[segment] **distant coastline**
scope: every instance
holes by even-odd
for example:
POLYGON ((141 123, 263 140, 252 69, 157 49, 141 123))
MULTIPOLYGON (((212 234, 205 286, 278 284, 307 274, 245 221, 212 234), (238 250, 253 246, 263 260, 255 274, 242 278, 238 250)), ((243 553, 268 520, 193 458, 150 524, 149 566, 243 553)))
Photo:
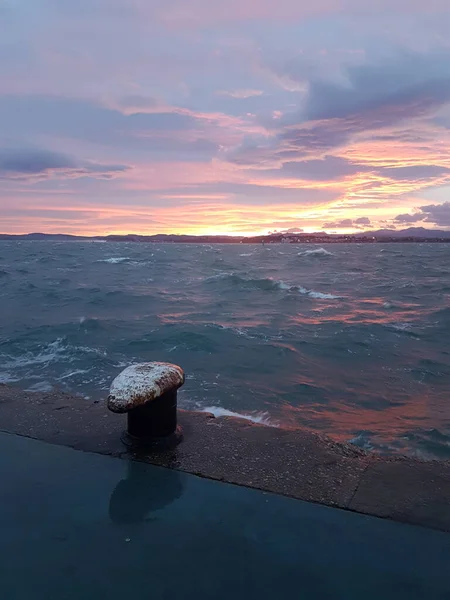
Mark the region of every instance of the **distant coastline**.
POLYGON ((19 234, 0 234, 0 241, 11 241, 15 240, 34 241, 81 241, 152 243, 180 243, 215 244, 235 243, 258 244, 291 243, 301 244, 308 243, 321 244, 342 243, 450 243, 450 231, 440 230, 431 230, 423 228, 411 228, 400 231, 390 230, 383 230, 344 235, 340 234, 330 234, 319 232, 309 234, 305 233, 285 233, 281 232, 264 235, 252 236, 204 235, 189 235, 167 234, 145 235, 134 234, 97 236, 82 236, 66 234, 51 234, 41 233, 19 234))

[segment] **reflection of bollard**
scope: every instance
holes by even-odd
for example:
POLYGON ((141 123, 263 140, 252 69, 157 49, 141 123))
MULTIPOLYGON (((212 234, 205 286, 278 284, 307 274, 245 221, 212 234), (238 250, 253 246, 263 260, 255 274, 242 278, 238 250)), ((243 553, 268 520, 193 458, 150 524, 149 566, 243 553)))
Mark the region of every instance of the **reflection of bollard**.
POLYGON ((152 513, 164 508, 181 497, 183 490, 183 476, 176 470, 154 467, 147 468, 142 463, 129 460, 127 468, 127 476, 118 483, 110 497, 109 510, 109 515, 112 521, 117 524, 123 524, 140 523, 144 521, 153 520, 152 513))
POLYGON ((174 445, 180 441, 181 433, 177 425, 177 389, 183 385, 185 379, 183 370, 178 366, 169 363, 157 362, 130 365, 115 378, 111 386, 107 406, 114 413, 127 413, 128 421, 127 433, 123 441, 129 445, 145 445, 163 447, 174 445))

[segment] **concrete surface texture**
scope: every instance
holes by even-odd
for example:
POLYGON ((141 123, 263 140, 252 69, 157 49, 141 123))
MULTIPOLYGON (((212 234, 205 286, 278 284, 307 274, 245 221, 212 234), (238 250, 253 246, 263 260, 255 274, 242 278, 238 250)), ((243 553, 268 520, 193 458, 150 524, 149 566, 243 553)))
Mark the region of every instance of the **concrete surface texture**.
POLYGON ((423 600, 443 600, 449 597, 450 536, 445 533, 357 514, 243 487, 231 485, 156 466, 77 451, 14 435, 0 434, 0 503, 2 507, 0 514, 0 585, 2 597, 17 600, 95 600, 99 598, 137 600, 182 598, 188 600, 301 598, 319 600, 423 600))
POLYGON ((130 456, 134 459, 244 486, 252 487, 300 499, 450 532, 450 462, 425 462, 408 458, 387 458, 367 453, 350 445, 341 444, 302 429, 275 429, 228 417, 215 418, 203 413, 180 412, 179 419, 184 435, 183 441, 176 449, 150 453, 132 453, 121 443, 121 433, 126 428, 125 417, 109 413, 104 403, 95 403, 60 393, 29 393, 6 386, 0 386, 0 430, 82 450, 117 456, 130 456))

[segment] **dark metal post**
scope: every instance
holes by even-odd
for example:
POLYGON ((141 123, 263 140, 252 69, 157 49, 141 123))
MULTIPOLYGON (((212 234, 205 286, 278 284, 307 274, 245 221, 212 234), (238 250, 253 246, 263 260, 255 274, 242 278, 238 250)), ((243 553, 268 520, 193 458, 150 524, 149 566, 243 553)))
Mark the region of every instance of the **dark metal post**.
POLYGON ((177 391, 184 383, 185 378, 183 370, 179 366, 168 363, 158 362, 132 364, 119 374, 112 383, 108 400, 108 409, 115 413, 127 414, 127 430, 122 438, 125 444, 138 448, 151 449, 172 447, 181 441, 181 430, 177 425, 177 391))
POLYGON ((147 440, 153 438, 163 438, 169 436, 175 432, 177 428, 177 390, 172 390, 164 394, 155 400, 144 405, 133 409, 127 413, 128 421, 128 434, 136 439, 147 440))

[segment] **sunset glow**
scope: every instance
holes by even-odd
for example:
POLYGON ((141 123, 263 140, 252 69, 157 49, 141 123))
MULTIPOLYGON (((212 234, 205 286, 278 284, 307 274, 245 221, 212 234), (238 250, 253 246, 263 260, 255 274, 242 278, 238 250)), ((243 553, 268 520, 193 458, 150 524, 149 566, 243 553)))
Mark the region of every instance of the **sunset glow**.
POLYGON ((35 231, 99 235, 117 233, 260 234, 291 229, 345 233, 415 226, 450 230, 450 52, 447 29, 450 9, 447 0, 427 2, 396 0, 322 0, 238 1, 174 0, 170 2, 127 0, 94 0, 77 2, 41 0, 4 1, 0 7, 0 233, 23 233, 35 231))

